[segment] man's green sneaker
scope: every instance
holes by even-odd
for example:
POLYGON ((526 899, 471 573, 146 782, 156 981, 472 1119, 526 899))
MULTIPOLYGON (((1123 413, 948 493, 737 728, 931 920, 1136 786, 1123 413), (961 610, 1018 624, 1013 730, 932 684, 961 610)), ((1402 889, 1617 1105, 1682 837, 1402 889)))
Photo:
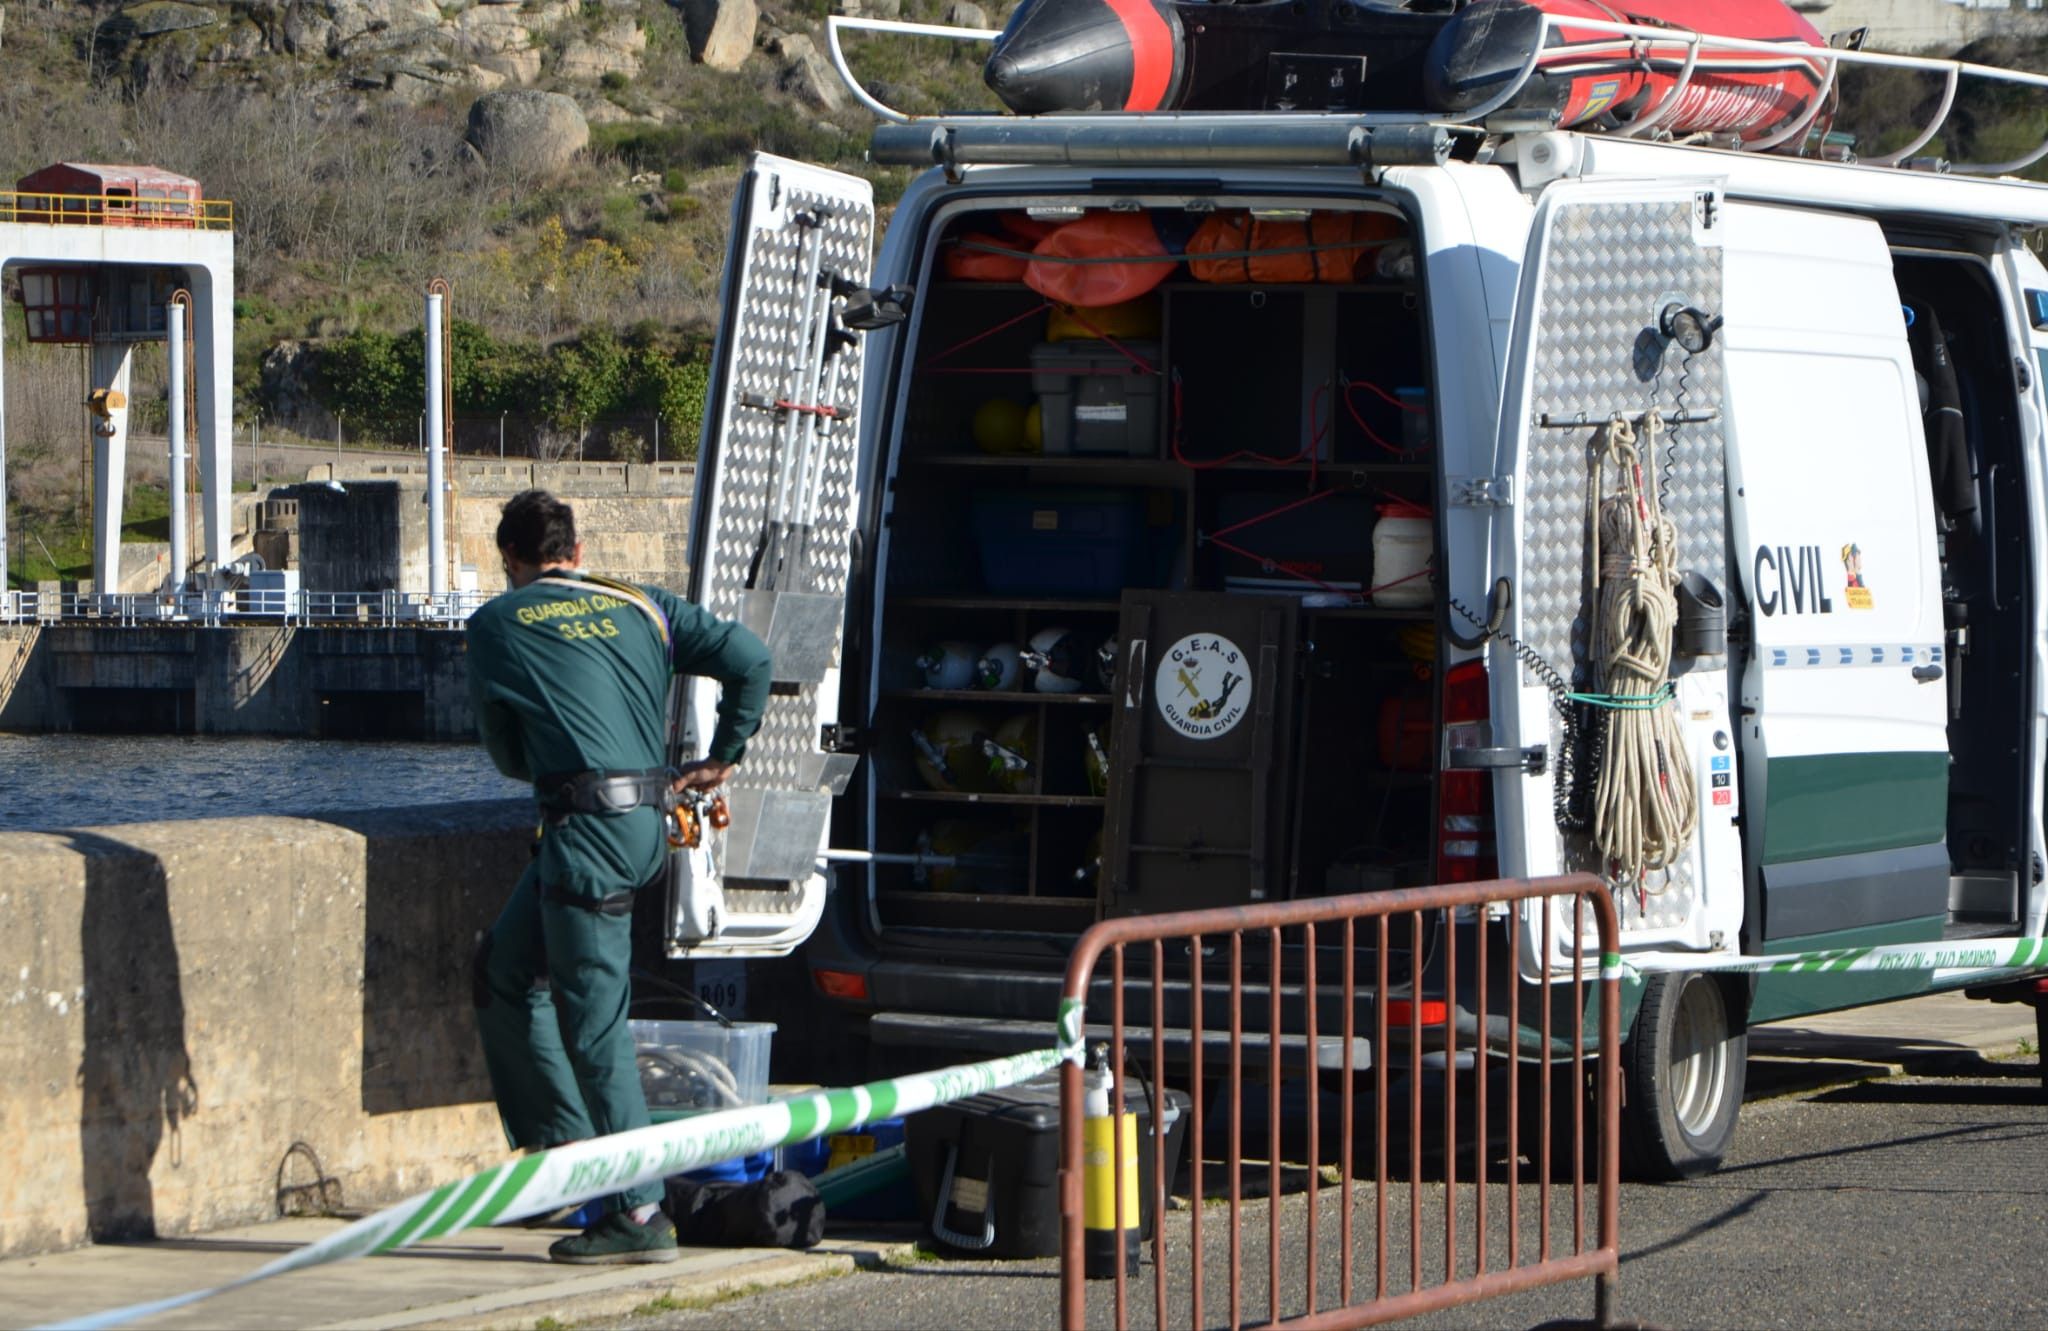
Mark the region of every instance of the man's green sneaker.
POLYGON ((627 1211, 612 1211, 579 1234, 560 1239, 549 1247, 549 1257, 556 1262, 574 1264, 661 1263, 679 1259, 675 1227, 666 1214, 659 1211, 645 1224, 635 1222, 627 1211))

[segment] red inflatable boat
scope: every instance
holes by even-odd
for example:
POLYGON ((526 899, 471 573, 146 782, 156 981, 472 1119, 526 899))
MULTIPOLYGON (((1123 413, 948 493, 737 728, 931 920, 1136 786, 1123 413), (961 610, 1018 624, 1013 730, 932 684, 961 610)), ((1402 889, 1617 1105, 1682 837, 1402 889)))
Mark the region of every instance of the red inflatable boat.
POLYGON ((996 43, 984 79, 1012 111, 1292 110, 1469 112, 1495 99, 1522 73, 1540 40, 1543 46, 1529 77, 1500 110, 1552 116, 1560 126, 1621 127, 1656 110, 1676 83, 1689 49, 1678 34, 1698 32, 1768 43, 1782 51, 1703 50, 1677 104, 1657 113, 1658 129, 1674 134, 1712 133, 1754 142, 1805 117, 1825 84, 1825 61, 1809 53, 1825 43, 1813 26, 1778 0, 1632 0, 1613 8, 1596 0, 1483 0, 1452 10, 1355 0, 1264 0, 1235 4, 1195 0, 1023 0, 996 43), (1608 21, 1670 30, 1672 40, 1606 34, 1572 26, 1571 19, 1608 21), (1555 23, 1544 37, 1544 15, 1555 23))

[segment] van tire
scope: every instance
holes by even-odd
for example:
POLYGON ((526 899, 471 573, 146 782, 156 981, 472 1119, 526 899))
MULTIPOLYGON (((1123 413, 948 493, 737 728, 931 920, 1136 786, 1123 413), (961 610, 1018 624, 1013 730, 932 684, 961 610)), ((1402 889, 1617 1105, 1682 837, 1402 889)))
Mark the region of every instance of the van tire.
POLYGON ((1709 1174, 1719 1167, 1733 1141, 1744 1092, 1747 1048, 1746 993, 1709 974, 1660 973, 1647 976, 1640 1009, 1620 1056, 1623 1097, 1620 1138, 1624 1177, 1639 1181, 1669 1181, 1709 1174))

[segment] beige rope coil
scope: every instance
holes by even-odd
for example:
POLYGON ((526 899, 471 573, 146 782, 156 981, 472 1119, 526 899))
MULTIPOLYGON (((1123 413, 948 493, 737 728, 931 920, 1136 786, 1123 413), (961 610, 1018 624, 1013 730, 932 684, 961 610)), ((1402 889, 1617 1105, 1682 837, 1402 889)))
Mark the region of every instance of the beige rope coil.
POLYGON ((1607 737, 1595 792, 1593 838, 1621 880, 1641 888, 1650 869, 1669 869, 1689 845, 1698 826, 1696 785, 1675 702, 1669 695, 1669 665, 1677 611, 1674 590, 1678 580, 1675 528, 1662 512, 1655 485, 1645 483, 1643 455, 1654 459, 1663 421, 1653 411, 1645 418, 1642 450, 1634 427, 1616 416, 1596 443, 1590 501, 1596 542, 1594 583, 1597 597, 1592 646, 1596 677, 1609 709, 1607 737), (1618 478, 1619 490, 1606 493, 1610 472, 1618 478))

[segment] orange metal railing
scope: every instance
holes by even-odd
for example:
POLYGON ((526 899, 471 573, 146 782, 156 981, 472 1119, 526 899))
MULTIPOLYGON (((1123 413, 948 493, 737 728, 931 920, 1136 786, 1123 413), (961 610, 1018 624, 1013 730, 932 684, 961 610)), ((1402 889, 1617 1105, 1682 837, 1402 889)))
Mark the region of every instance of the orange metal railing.
MULTIPOLYGON (((1617 950, 1614 904, 1596 878, 1580 875, 1451 885, 1103 921, 1084 934, 1071 957, 1064 994, 1107 1018, 1112 1107, 1124 1105, 1127 1046, 1158 1089, 1181 1083, 1192 1093, 1190 1208, 1168 1235, 1166 1133, 1141 1127, 1136 1149, 1153 1157, 1149 1193, 1152 1324, 1362 1327, 1539 1286, 1593 1277, 1596 1323, 1607 1323, 1618 1266, 1619 1080, 1619 1043, 1619 967, 1598 964, 1617 950), (1228 1210, 1203 1205, 1209 1187, 1227 1191, 1228 1210), (1557 959, 1548 977, 1528 969, 1534 958, 1557 959), (1301 1193, 1283 1197, 1283 1160, 1301 1193), (1597 1228, 1585 1224, 1589 1174, 1597 1228), (1338 1181, 1322 1184, 1318 1167, 1335 1163, 1338 1181), (1265 1124, 1246 1126, 1248 1103, 1265 1124), (1094 972, 1107 953, 1107 984, 1094 972)), ((1083 1070, 1071 1062, 1062 1071, 1062 1327, 1078 1331, 1089 1318, 1124 1329, 1132 1320, 1125 1262, 1114 1261, 1114 1287, 1091 1300, 1085 1273, 1083 1070)), ((1114 1186, 1115 1230, 1140 1227, 1114 1186)), ((1125 1136, 1112 1132, 1115 1178, 1125 1170, 1125 1136)))
POLYGON ((102 227, 231 231, 234 225, 234 210, 231 200, 148 196, 60 194, 41 192, 0 191, 0 222, 102 227))

